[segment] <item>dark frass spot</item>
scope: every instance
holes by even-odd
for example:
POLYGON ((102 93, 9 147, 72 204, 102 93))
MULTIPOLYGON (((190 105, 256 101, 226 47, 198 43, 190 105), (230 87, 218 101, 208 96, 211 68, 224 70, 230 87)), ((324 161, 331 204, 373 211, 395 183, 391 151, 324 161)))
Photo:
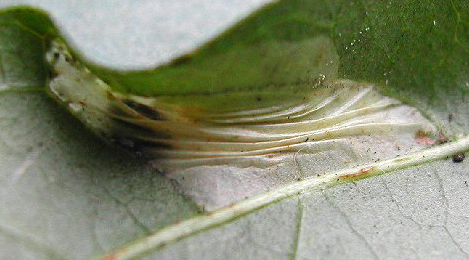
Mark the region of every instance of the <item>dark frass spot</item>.
POLYGON ((462 152, 458 152, 460 153, 455 154, 452 159, 452 160, 454 163, 458 163, 463 162, 463 161, 465 158, 465 154, 462 152))
POLYGON ((143 104, 135 102, 135 101, 128 99, 126 99, 122 101, 128 106, 133 109, 137 112, 151 119, 156 120, 165 120, 165 119, 157 110, 143 104))
POLYGON ((448 121, 451 122, 452 122, 453 118, 454 120, 454 115, 455 114, 451 113, 449 114, 448 115, 448 121))

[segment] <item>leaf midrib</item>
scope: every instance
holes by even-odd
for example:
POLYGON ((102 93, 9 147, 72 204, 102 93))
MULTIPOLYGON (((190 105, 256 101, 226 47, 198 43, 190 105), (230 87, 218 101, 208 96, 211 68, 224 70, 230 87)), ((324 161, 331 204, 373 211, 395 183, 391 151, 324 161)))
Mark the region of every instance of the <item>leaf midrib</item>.
POLYGON ((267 206, 285 199, 313 189, 322 189, 356 180, 384 174, 397 170, 419 165, 426 163, 447 158, 457 153, 469 150, 469 135, 468 135, 456 141, 387 160, 379 162, 341 170, 334 172, 327 173, 318 177, 307 178, 272 190, 268 192, 251 197, 216 211, 208 212, 204 215, 191 218, 173 225, 168 226, 133 243, 125 245, 99 257, 91 259, 94 260, 112 259, 119 260, 124 260, 135 259, 184 238, 214 227, 222 225, 267 206))

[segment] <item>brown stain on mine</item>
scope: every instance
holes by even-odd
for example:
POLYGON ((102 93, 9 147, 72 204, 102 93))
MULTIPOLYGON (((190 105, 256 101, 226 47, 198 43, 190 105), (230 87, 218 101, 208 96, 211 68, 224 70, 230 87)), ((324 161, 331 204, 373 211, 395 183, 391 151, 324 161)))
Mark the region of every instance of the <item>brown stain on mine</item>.
POLYGON ((374 170, 374 168, 373 166, 369 166, 361 169, 357 172, 352 173, 340 176, 339 178, 342 179, 350 179, 362 177, 368 174, 374 170))
POLYGON ((429 132, 421 130, 418 130, 416 134, 416 142, 420 144, 429 145, 433 145, 435 142, 435 140, 431 138, 431 136, 429 132))

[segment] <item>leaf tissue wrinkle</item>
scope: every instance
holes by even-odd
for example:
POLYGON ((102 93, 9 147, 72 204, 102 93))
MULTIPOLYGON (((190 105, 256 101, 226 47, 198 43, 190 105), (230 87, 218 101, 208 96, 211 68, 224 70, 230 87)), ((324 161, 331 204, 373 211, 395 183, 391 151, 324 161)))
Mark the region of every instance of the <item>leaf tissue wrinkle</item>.
MULTIPOLYGON (((54 98, 66 106, 68 110, 81 119, 92 130, 111 142, 115 142, 142 154, 150 155, 157 160, 173 159, 171 160, 212 159, 218 158, 228 162, 231 158, 263 156, 297 151, 310 143, 350 136, 394 132, 434 132, 435 128, 418 115, 417 111, 412 111, 413 117, 401 118, 392 114, 392 110, 400 110, 403 106, 399 101, 379 95, 372 84, 360 83, 342 79, 327 79, 324 75, 316 82, 303 87, 302 97, 291 104, 284 104, 279 96, 277 104, 266 106, 259 104, 251 109, 226 112, 208 111, 200 104, 174 105, 157 97, 146 97, 122 94, 114 91, 105 83, 93 74, 83 65, 74 59, 64 44, 56 41, 47 54, 47 59, 51 66, 55 76, 49 83, 49 91, 54 98)), ((318 39, 316 44, 332 44, 326 40, 318 39)), ((262 92, 254 100, 262 101, 262 92)))
MULTIPOLYGON (((402 146, 408 150, 417 149, 426 145, 419 146, 415 134, 423 132, 435 137, 438 130, 416 110, 394 99, 381 95, 373 84, 336 78, 339 59, 331 41, 324 35, 308 41, 311 64, 305 61, 295 66, 316 66, 311 69, 318 72, 319 77, 312 81, 289 86, 296 92, 294 97, 285 100, 282 93, 263 92, 225 93, 223 97, 210 96, 189 98, 181 101, 176 96, 174 102, 166 95, 163 99, 157 95, 152 97, 118 93, 88 69, 72 55, 65 44, 59 40, 54 41, 46 55, 54 76, 49 82, 48 89, 53 98, 63 105, 90 129, 109 143, 119 145, 149 158, 152 164, 179 182, 187 179, 182 176, 201 167, 211 167, 215 169, 222 166, 248 168, 255 171, 270 172, 286 162, 294 161, 297 167, 301 167, 296 159, 299 154, 307 156, 302 160, 317 160, 317 158, 306 159, 308 155, 337 151, 331 156, 337 156, 336 160, 341 161, 340 152, 345 150, 351 158, 358 158, 365 154, 371 154, 370 147, 386 141, 387 145, 402 146), (211 99, 223 99, 232 109, 214 109, 211 99), (250 100, 241 105, 235 102, 238 97, 250 100), (358 143, 365 151, 355 152, 358 143), (364 147, 363 142, 373 143, 364 147), (415 142, 401 141, 407 139, 415 142)), ((231 203, 238 199, 224 193, 212 197, 229 197, 228 201, 205 202, 198 199, 199 194, 189 194, 208 209, 231 203)), ((291 177, 283 177, 274 181, 273 185, 290 181, 291 177)), ((308 166, 308 172, 314 172, 321 168, 308 166)), ((251 195, 259 191, 250 190, 245 193, 251 195)), ((247 170, 246 174, 252 177, 252 171, 247 170)), ((291 71, 299 70, 288 65, 291 71)), ((191 188, 193 184, 181 183, 191 188)), ((337 163, 338 167, 344 163, 337 163)))
MULTIPOLYGON (((45 50, 47 74, 47 90, 50 95, 105 141, 131 150, 148 158, 153 165, 179 184, 185 194, 209 211, 293 181, 322 174, 326 170, 337 170, 351 166, 384 160, 429 146, 437 135, 437 128, 414 108, 381 94, 379 84, 345 78, 339 72, 343 60, 336 48, 342 47, 332 39, 329 26, 303 31, 308 25, 292 16, 292 32, 299 33, 298 37, 278 34, 276 39, 253 38, 251 42, 239 39, 229 44, 225 40, 242 32, 243 25, 239 25, 192 54, 182 62, 170 63, 152 70, 128 72, 107 70, 96 66, 82 58, 56 34, 44 34, 42 41, 45 50), (425 142, 421 142, 418 133, 426 133, 425 142), (229 45, 218 45, 224 42, 229 45)), ((253 17, 242 22, 251 26, 260 26, 253 17)), ((351 174, 350 178, 360 178, 368 174, 351 174)), ((30 27, 41 33, 48 28, 30 27)), ((265 8, 267 13, 276 5, 265 8)), ((309 12, 316 7, 307 5, 309 12)))
MULTIPOLYGON (((393 1, 385 2, 284 0, 267 5, 227 31, 194 51, 154 69, 134 71, 122 71, 103 67, 81 57, 60 34, 48 14, 30 7, 16 7, 0 12, 0 92, 46 89, 47 93, 93 132, 107 143, 128 149, 147 158, 150 164, 176 182, 181 191, 207 212, 158 230, 99 259, 133 259, 191 235, 228 222, 283 199, 310 191, 439 160, 452 159, 454 163, 464 163, 464 151, 469 150, 469 137, 462 137, 467 134, 468 48, 467 3, 462 0, 442 1, 393 1)), ((299 200, 297 233, 303 237, 302 222, 303 208, 299 200)), ((290 256, 302 255, 298 236, 290 256)))

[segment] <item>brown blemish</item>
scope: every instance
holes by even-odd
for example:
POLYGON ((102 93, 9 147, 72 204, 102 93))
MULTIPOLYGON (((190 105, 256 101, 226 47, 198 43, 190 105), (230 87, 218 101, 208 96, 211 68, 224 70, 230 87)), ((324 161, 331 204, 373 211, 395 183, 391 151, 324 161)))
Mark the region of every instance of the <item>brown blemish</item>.
POLYGON ((368 166, 361 169, 357 172, 344 175, 340 176, 341 179, 350 179, 362 177, 372 172, 374 168, 373 166, 368 166))
POLYGON ((422 144, 429 145, 433 145, 435 142, 435 140, 431 138, 430 133, 426 131, 420 130, 418 130, 416 134, 416 139, 417 143, 422 144))

